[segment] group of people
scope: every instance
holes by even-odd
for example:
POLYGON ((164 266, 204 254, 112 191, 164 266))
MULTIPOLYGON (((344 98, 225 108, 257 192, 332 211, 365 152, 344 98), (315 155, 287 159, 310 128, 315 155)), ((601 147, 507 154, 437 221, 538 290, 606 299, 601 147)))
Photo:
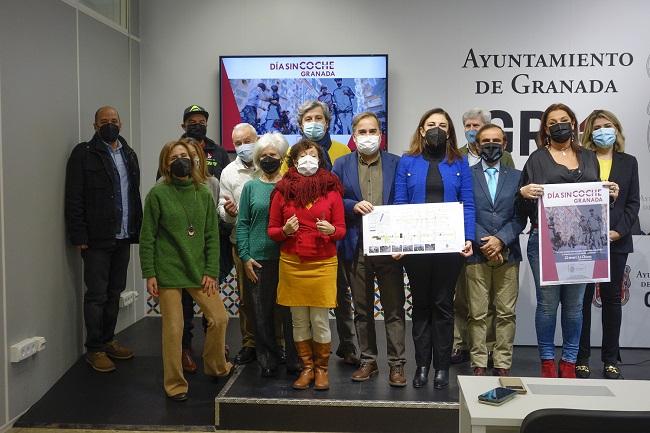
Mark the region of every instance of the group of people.
POLYGON ((521 253, 519 237, 529 221, 531 228, 527 251, 537 295, 536 325, 542 377, 589 377, 591 284, 540 286, 536 203, 546 184, 603 181, 610 191, 611 282, 599 284, 603 308, 603 375, 619 379, 620 288, 627 256, 632 250, 631 230, 639 215, 639 182, 636 158, 624 153, 624 134, 614 113, 598 109, 589 115, 580 141, 576 116, 568 106, 554 103, 543 112, 537 148, 520 171, 515 169, 504 131, 481 109, 471 109, 462 116, 467 144, 459 148, 452 118, 440 107, 423 113, 402 157, 381 150, 381 122, 373 112, 358 113, 350 123, 356 151, 330 138, 331 114, 327 103, 307 100, 296 113, 302 138, 291 147, 279 132, 258 135, 253 125, 237 124, 232 133, 237 156, 232 163, 218 157, 223 150, 205 136, 208 114, 201 106, 189 106, 183 114, 183 137, 165 144, 159 156, 159 182, 149 191, 141 212, 137 158, 120 135, 120 119, 114 107, 100 107, 95 116, 95 134, 90 142, 78 144, 69 159, 66 188, 66 216, 70 241, 82 251, 87 289, 84 312, 87 330, 86 361, 99 372, 116 369, 112 359, 129 359, 134 353, 117 343, 113 335, 120 294, 124 287, 131 243, 140 241, 140 263, 149 294, 159 297, 162 317, 164 392, 173 400, 186 400, 188 387, 183 372, 197 371, 191 350, 192 298, 201 306, 206 332, 203 361, 205 374, 220 377, 231 373, 225 338, 227 315, 217 292, 226 257, 234 262, 239 293, 242 349, 233 360, 240 365, 257 360, 262 377, 274 377, 280 364, 298 375, 292 386, 296 389, 329 389, 328 364, 332 349, 329 310, 334 308, 339 342, 336 354, 355 368, 352 381, 367 381, 379 372, 374 316, 375 282, 377 278, 386 331, 389 384, 398 387, 406 386, 404 270, 408 277, 412 298, 412 328, 416 368, 412 383, 416 389, 427 385, 432 364, 435 389, 448 387, 450 364, 470 361, 474 375, 486 375, 491 361, 494 375, 509 376, 512 360, 521 253), (379 205, 463 202, 465 245, 458 253, 364 256, 362 218, 379 205), (557 310, 562 303, 562 357, 556 366, 554 339, 557 310))

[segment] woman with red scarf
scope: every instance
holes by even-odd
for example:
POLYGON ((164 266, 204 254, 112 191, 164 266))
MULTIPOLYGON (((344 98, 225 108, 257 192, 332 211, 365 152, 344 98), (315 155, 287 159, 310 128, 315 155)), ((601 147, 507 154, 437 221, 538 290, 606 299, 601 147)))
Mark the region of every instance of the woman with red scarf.
POLYGON ((344 208, 342 199, 343 189, 337 177, 324 168, 325 158, 321 146, 304 138, 291 147, 287 161, 289 169, 272 193, 269 218, 268 235, 274 240, 281 243, 277 304, 290 307, 293 321, 293 335, 298 355, 302 360, 303 368, 298 378, 293 384, 294 389, 307 389, 314 381, 314 389, 324 390, 329 388, 328 369, 331 341, 331 334, 329 326, 329 309, 336 306, 336 291, 337 263, 336 242, 345 236, 344 208))

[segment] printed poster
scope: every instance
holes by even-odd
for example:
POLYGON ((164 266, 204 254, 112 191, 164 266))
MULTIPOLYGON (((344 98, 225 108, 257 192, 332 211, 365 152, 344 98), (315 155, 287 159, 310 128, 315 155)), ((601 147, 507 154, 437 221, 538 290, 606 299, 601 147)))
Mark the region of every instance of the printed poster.
POLYGON ((463 203, 455 202, 443 203, 412 204, 402 205, 375 206, 373 212, 363 216, 363 246, 365 255, 419 254, 461 252, 465 245, 463 203))
POLYGON ((544 195, 538 202, 538 212, 540 283, 544 285, 571 284, 609 281, 609 189, 599 182, 587 183, 553 184, 544 185, 544 195))

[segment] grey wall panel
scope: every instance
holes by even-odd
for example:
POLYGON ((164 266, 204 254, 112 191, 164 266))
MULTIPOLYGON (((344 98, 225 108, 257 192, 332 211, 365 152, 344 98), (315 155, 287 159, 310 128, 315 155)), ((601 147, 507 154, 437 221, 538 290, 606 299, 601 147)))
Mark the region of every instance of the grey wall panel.
MULTIPOLYGON (((140 148, 139 109, 139 51, 137 42, 133 42, 126 36, 87 16, 80 14, 79 19, 79 67, 81 128, 84 139, 90 138, 93 133, 92 125, 95 111, 101 106, 106 105, 114 106, 119 111, 122 124, 121 134, 138 153, 140 148), (130 77, 136 77, 130 89, 129 83, 130 77)), ((137 317, 142 317, 144 313, 136 314, 141 309, 136 304, 121 309, 116 328, 118 332, 134 323, 137 317)), ((131 258, 126 290, 141 290, 142 282, 135 279, 136 271, 139 267, 137 256, 131 258)))
POLYGON ((79 14, 79 69, 81 128, 81 134, 84 139, 90 138, 94 132, 92 126, 95 111, 101 106, 106 105, 114 106, 118 110, 123 125, 121 134, 128 139, 130 126, 129 119, 129 52, 128 37, 118 32, 86 15, 79 14))
MULTIPOLYGON (((5 378, 5 371, 8 361, 5 356, 6 339, 4 331, 7 326, 6 322, 4 298, 5 291, 4 276, 4 266, 0 262, 0 366, 2 366, 0 369, 0 426, 7 423, 6 409, 7 395, 7 384, 5 378)), ((2 149, 2 113, 0 108, 0 154, 2 149)), ((0 43, 0 83, 2 80, 2 43, 0 43)), ((4 16, 5 12, 5 5, 0 3, 0 16, 4 16)), ((0 248, 4 248, 4 240, 2 232, 0 230, 0 248)), ((0 86, 0 107, 2 99, 2 86, 0 86)), ((3 200, 2 192, 0 189, 0 206, 3 200)), ((0 26, 0 38, 5 38, 3 33, 0 26)), ((3 22, 0 18, 0 24, 3 22)))
POLYGON ((0 14, 0 42, 2 63, 1 80, 2 140, 5 226, 7 327, 8 345, 36 335, 47 338, 47 349, 20 363, 8 365, 9 420, 29 407, 61 376, 80 354, 80 290, 79 280, 80 261, 78 255, 66 245, 63 208, 65 169, 67 157, 78 136, 75 10, 62 2, 27 0, 18 2, 3 2, 0 14))
POLYGON ((129 19, 129 30, 132 35, 139 36, 140 34, 139 26, 140 18, 139 20, 140 8, 140 0, 130 0, 129 19))
MULTIPOLYGON (((131 120, 132 124, 131 131, 131 141, 139 156, 142 155, 141 151, 142 147, 141 142, 141 121, 140 112, 141 108, 140 97, 140 43, 134 40, 130 40, 131 54, 131 120)), ((133 289, 139 292, 139 297, 136 303, 135 312, 135 321, 141 319, 145 314, 144 300, 146 299, 146 291, 141 274, 139 262, 139 249, 136 245, 132 250, 132 259, 131 263, 132 275, 133 289)), ((149 178, 154 178, 156 173, 142 172, 142 177, 149 178)), ((143 200, 148 190, 141 188, 143 200)), ((140 163, 142 159, 140 156, 140 163)), ((139 10, 139 7, 135 10, 139 10)))

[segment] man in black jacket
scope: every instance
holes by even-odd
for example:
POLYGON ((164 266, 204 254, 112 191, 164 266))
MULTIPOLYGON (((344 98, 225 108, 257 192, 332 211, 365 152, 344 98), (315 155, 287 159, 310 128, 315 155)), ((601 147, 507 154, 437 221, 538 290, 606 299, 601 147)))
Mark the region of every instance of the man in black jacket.
POLYGON ((86 360, 96 371, 107 372, 115 370, 115 365, 111 359, 129 359, 134 356, 131 350, 118 344, 113 335, 118 315, 120 294, 125 289, 131 244, 137 243, 142 219, 142 207, 139 189, 140 175, 137 157, 134 151, 120 135, 121 121, 116 108, 105 106, 96 110, 94 126, 95 133, 90 141, 78 144, 73 150, 67 164, 66 179, 65 213, 68 236, 72 244, 80 251, 84 264, 84 279, 86 286, 84 301, 84 315, 86 330, 86 360))
POLYGON ((189 137, 197 140, 204 151, 209 174, 219 179, 222 171, 230 162, 228 154, 222 147, 206 136, 207 132, 207 122, 209 114, 203 107, 196 105, 191 105, 184 110, 182 128, 185 132, 182 137, 189 137))
MULTIPOLYGON (((230 162, 228 154, 222 147, 206 136, 209 113, 200 105, 190 105, 184 111, 181 126, 184 131, 182 138, 188 137, 197 141, 204 151, 208 173, 216 178, 220 179, 222 171, 230 162)), ((190 373, 195 373, 198 367, 193 358, 191 349, 194 312, 194 302, 191 296, 184 290, 182 296, 184 323, 182 342, 182 365, 185 372, 190 373)), ((233 266, 233 260, 231 254, 220 254, 220 270, 219 281, 223 282, 228 275, 233 266)), ((232 247, 229 238, 232 225, 220 224, 220 251, 231 251, 232 247)))

